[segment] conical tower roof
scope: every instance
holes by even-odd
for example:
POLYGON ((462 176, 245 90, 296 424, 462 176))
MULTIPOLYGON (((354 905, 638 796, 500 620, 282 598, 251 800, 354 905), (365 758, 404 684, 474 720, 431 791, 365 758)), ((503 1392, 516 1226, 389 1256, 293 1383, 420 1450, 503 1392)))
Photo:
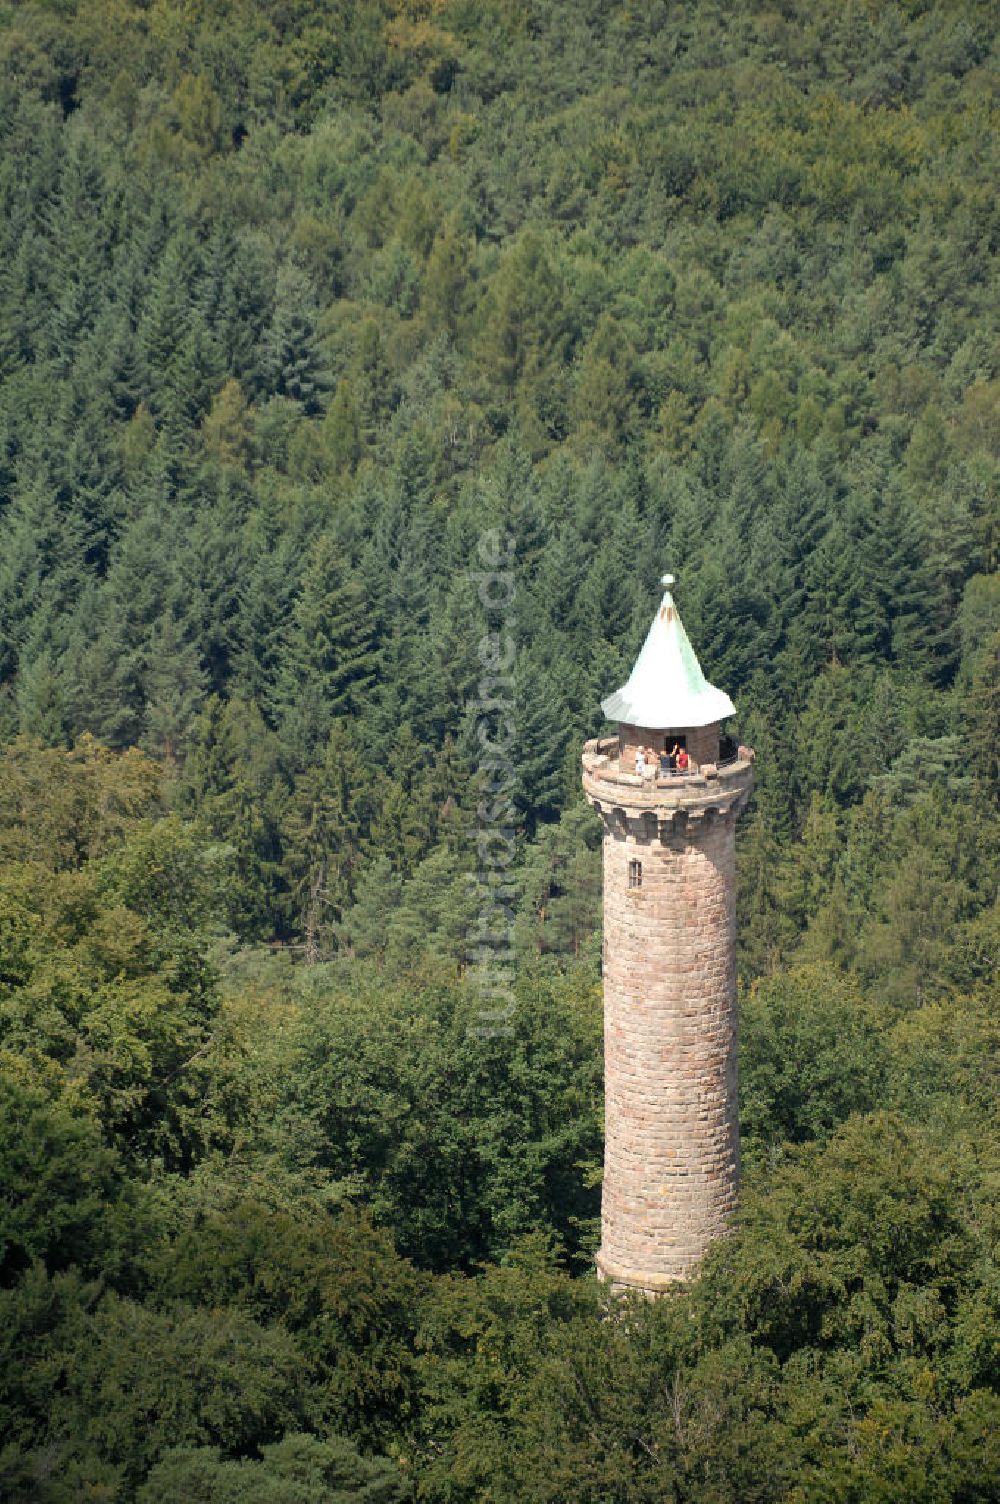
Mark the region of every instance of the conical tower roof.
POLYGON ((675 729, 700 727, 722 720, 735 712, 729 695, 708 683, 680 619, 669 589, 674 582, 674 576, 665 575, 661 581, 667 588, 627 683, 601 703, 606 719, 651 729, 675 729))

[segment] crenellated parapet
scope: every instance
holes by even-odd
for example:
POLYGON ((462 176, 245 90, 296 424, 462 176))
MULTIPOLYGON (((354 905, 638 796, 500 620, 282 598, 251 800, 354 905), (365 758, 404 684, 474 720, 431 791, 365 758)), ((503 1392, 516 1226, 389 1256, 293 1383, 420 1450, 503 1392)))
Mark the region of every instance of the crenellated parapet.
POLYGON ((609 824, 631 825, 655 835, 662 839, 712 820, 738 817, 747 806, 753 787, 753 753, 748 749, 723 765, 707 764, 685 775, 673 774, 641 777, 622 768, 612 749, 617 749, 617 738, 586 742, 582 757, 582 782, 585 795, 596 812, 609 824))

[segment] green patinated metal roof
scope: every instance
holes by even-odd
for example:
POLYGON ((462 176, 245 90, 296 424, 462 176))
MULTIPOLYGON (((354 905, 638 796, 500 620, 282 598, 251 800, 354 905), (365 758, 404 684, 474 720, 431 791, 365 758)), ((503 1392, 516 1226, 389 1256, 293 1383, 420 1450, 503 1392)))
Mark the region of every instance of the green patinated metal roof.
MULTIPOLYGON (((699 727, 721 720, 734 713, 734 707, 729 697, 706 680, 668 588, 662 600, 628 681, 622 688, 602 702, 602 709, 608 719, 653 729, 678 729, 699 727)), ((664 575, 662 583, 668 587, 674 583, 673 575, 664 575)))

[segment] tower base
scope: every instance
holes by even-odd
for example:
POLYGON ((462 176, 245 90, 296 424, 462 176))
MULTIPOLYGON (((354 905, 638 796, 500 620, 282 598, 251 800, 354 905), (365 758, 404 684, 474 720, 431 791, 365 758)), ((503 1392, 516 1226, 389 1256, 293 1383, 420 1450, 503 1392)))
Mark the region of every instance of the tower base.
POLYGON ((652 1298, 676 1289, 691 1276, 696 1266, 692 1265, 674 1274, 654 1274, 650 1272, 631 1269, 614 1263, 604 1256, 600 1249, 595 1256, 595 1265, 598 1278, 604 1283, 608 1283, 615 1294, 633 1291, 652 1298))

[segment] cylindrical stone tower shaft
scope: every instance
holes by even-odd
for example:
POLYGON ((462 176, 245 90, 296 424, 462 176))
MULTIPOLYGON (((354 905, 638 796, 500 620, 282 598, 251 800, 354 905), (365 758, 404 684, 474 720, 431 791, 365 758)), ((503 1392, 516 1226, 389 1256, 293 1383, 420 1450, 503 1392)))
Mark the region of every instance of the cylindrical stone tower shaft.
POLYGON ((668 592, 627 685, 603 704, 607 717, 620 722, 620 736, 586 744, 583 757, 583 787, 604 826, 604 961, 606 1138, 599 1273, 616 1285, 656 1293, 690 1274, 712 1240, 723 1232, 734 1207, 739 1175, 736 1057, 735 918, 735 824, 752 788, 752 752, 727 743, 720 754, 719 722, 734 710, 728 697, 705 681, 668 592))

